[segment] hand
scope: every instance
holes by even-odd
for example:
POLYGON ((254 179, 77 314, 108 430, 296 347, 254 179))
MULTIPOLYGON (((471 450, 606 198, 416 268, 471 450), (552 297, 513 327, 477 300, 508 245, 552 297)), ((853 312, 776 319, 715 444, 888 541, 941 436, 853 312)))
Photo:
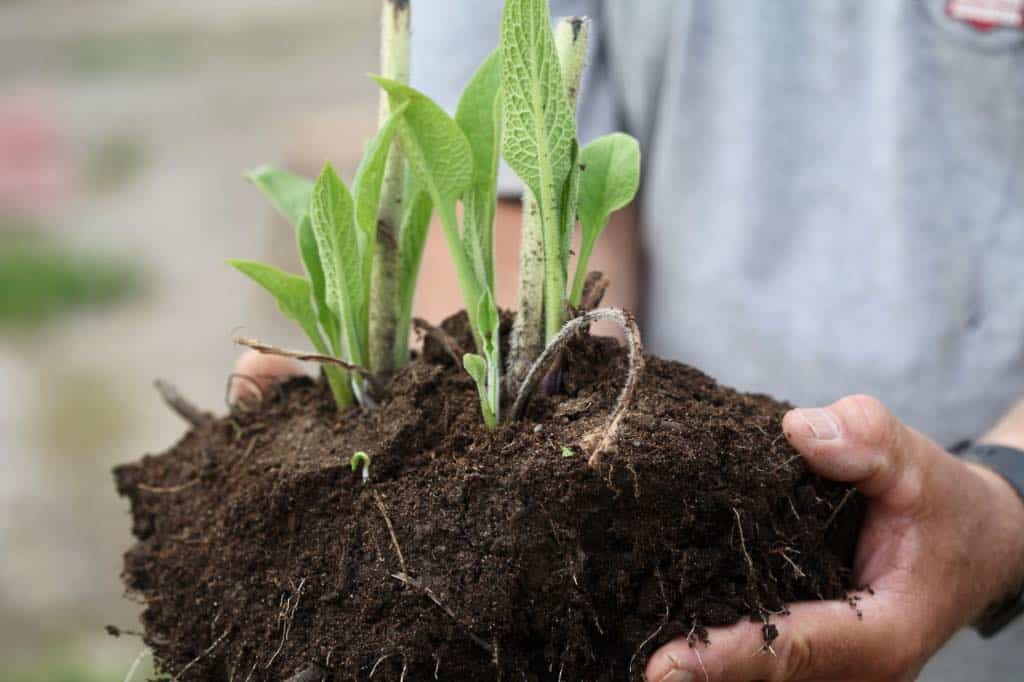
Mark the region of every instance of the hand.
POLYGON ((861 601, 862 621, 845 601, 813 602, 792 605, 791 615, 778 620, 780 634, 773 644, 775 655, 764 651, 760 623, 747 622, 709 631, 711 646, 692 649, 684 638, 668 643, 652 656, 645 671, 648 682, 739 682, 759 680, 805 680, 882 681, 913 680, 927 661, 957 630, 978 618, 988 606, 1010 595, 1024 582, 1024 505, 1007 481, 988 469, 958 460, 918 432, 903 424, 874 398, 853 395, 823 409, 791 410, 783 419, 783 433, 816 473, 828 479, 852 483, 867 497, 867 510, 854 565, 854 584, 870 585, 875 593, 861 601))
POLYGON ((231 381, 230 396, 231 402, 259 401, 272 387, 275 381, 285 378, 304 374, 302 367, 297 361, 279 356, 262 354, 252 350, 247 350, 236 359, 234 370, 235 378, 231 381))

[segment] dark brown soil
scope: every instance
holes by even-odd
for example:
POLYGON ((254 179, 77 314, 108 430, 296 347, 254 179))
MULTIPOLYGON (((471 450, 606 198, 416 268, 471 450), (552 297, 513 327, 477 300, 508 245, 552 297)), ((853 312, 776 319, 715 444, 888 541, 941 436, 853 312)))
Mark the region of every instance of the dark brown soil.
MULTIPOLYGON (((585 337, 574 343, 565 361, 564 395, 534 401, 527 419, 489 432, 482 427, 474 384, 435 343, 394 378, 392 399, 375 412, 355 410, 339 416, 323 383, 293 379, 259 408, 195 428, 170 451, 115 470, 118 491, 130 499, 136 543, 125 555, 124 580, 144 602, 145 638, 163 669, 185 680, 288 680, 394 680, 639 680, 647 654, 668 639, 748 617, 767 619, 795 600, 843 598, 861 514, 860 499, 846 488, 811 476, 779 431, 785 405, 765 396, 737 393, 688 366, 651 357, 614 452, 599 472, 588 467, 579 440, 606 420, 625 375, 625 354, 610 340, 585 337), (348 464, 358 449, 372 454, 369 483, 364 485, 348 464)), ((455 319, 445 327, 458 336, 463 325, 455 319)), ((785 637, 785 618, 774 621, 785 637)))

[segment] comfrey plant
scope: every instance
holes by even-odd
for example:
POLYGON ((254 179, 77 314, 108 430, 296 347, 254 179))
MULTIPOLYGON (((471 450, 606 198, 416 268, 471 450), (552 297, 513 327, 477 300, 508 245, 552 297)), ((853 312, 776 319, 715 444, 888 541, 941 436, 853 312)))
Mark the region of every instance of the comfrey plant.
MULTIPOLYGON (((250 177, 295 227, 306 276, 290 275, 264 265, 237 261, 231 263, 274 294, 282 311, 302 325, 318 354, 296 354, 248 342, 261 350, 322 361, 338 406, 373 405, 391 373, 408 360, 408 333, 415 285, 430 217, 436 212, 454 264, 477 351, 463 356, 463 364, 478 386, 483 419, 491 428, 500 422, 502 392, 517 398, 513 416, 521 415, 529 394, 572 333, 596 319, 613 319, 625 327, 635 370, 642 362, 632 316, 616 311, 592 311, 566 324, 581 304, 590 255, 612 212, 631 202, 639 184, 640 154, 637 141, 619 132, 579 147, 574 110, 585 60, 589 22, 579 18, 561 19, 553 32, 546 0, 507 0, 502 19, 500 46, 479 68, 464 91, 453 118, 424 94, 407 85, 409 4, 402 0, 385 0, 381 76, 374 77, 382 89, 381 124, 356 173, 351 193, 328 164, 315 183, 269 167, 254 171, 250 177), (498 164, 503 157, 525 185, 519 301, 507 370, 500 355, 499 314, 495 301, 494 232, 498 164), (581 244, 572 280, 569 275, 571 245, 577 219, 581 227, 581 244)), ((635 388, 634 370, 622 397, 635 388)))

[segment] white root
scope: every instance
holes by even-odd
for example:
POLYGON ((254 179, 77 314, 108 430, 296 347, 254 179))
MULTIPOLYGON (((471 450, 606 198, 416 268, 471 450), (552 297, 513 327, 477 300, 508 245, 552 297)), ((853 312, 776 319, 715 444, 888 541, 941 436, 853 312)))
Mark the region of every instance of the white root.
POLYGON ((587 312, 566 323, 531 367, 521 387, 512 409, 512 419, 521 419, 537 385, 554 359, 559 356, 574 335, 595 321, 610 320, 622 327, 627 345, 629 366, 626 381, 605 427, 589 435, 584 443, 590 451, 589 465, 596 468, 600 465, 602 456, 612 449, 622 421, 630 406, 638 385, 645 363, 639 330, 633 315, 627 311, 614 308, 604 308, 587 312))

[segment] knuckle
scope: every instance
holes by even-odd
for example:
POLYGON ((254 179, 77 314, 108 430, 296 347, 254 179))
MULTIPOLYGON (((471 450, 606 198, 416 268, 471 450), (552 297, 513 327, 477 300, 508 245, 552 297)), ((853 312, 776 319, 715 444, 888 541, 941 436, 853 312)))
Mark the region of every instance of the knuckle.
POLYGON ((842 399, 835 406, 844 423, 861 443, 874 449, 882 449, 892 445, 898 434, 898 424, 889 410, 876 398, 866 395, 853 395, 842 399))
POLYGON ((779 664, 769 678, 770 682, 782 682, 789 680, 801 679, 812 673, 814 661, 814 648, 810 639, 802 634, 794 633, 788 636, 778 652, 779 664))

